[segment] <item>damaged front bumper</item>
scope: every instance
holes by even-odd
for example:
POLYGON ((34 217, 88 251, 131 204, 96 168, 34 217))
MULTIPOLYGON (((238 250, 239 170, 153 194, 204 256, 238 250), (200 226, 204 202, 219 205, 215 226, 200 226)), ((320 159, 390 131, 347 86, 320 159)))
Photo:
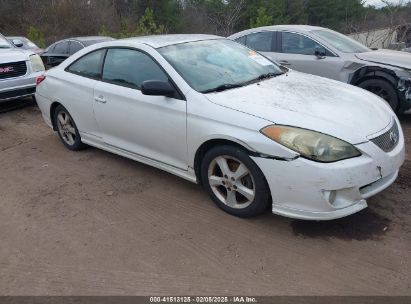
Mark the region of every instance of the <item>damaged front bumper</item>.
POLYGON ((259 157, 252 157, 263 172, 269 185, 273 202, 272 209, 273 213, 293 218, 308 220, 331 220, 347 216, 357 212, 367 207, 366 199, 380 192, 392 184, 398 176, 399 169, 403 163, 405 154, 404 147, 404 141, 402 131, 400 131, 400 139, 394 150, 388 153, 384 152, 376 145, 370 141, 355 146, 362 152, 362 156, 333 163, 320 163, 301 158, 288 161, 282 161, 259 157))

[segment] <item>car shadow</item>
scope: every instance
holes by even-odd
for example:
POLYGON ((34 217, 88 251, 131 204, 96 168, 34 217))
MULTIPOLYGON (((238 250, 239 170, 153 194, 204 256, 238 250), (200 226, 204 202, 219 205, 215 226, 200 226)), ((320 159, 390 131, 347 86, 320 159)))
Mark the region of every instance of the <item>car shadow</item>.
POLYGON ((387 231, 390 227, 391 220, 381 215, 369 208, 368 208, 358 213, 344 218, 331 221, 309 221, 295 220, 291 221, 290 226, 294 234, 297 236, 305 238, 321 238, 325 239, 332 238, 336 238, 348 241, 353 240, 359 241, 370 240, 379 240, 387 231))
POLYGON ((9 112, 31 106, 36 105, 36 102, 31 98, 23 98, 21 99, 13 100, 5 102, 0 103, 0 114, 3 113, 9 112))

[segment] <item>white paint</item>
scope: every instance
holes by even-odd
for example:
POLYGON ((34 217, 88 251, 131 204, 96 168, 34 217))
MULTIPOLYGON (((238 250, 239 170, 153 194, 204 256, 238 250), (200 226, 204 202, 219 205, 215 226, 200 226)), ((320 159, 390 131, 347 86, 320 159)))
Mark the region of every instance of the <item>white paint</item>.
MULTIPOLYGON (((339 82, 291 71, 287 74, 241 88, 229 90, 219 93, 202 94, 193 90, 150 44, 150 38, 144 38, 144 44, 131 40, 115 41, 92 46, 81 51, 56 68, 49 71, 46 80, 41 83, 36 94, 38 103, 46 122, 50 125, 50 105, 57 101, 67 108, 77 125, 85 143, 162 169, 192 181, 197 181, 193 170, 196 151, 205 142, 212 139, 223 139, 235 142, 249 150, 265 155, 285 159, 280 160, 258 157, 252 157, 263 173, 269 185, 273 200, 273 212, 290 217, 321 220, 337 218, 351 214, 365 208, 368 195, 377 193, 392 183, 404 159, 404 141, 401 129, 399 144, 391 153, 385 153, 368 140, 367 136, 380 132, 390 127, 394 121, 399 122, 387 104, 373 94, 339 82), (68 73, 64 69, 81 56, 92 50, 110 46, 127 46, 146 51, 158 61, 184 94, 186 100, 142 95, 139 91, 100 82, 68 73), (354 145, 362 152, 362 156, 328 164, 319 163, 298 157, 297 153, 269 139, 260 133, 261 128, 277 123, 315 130, 340 138, 354 145), (376 181, 382 178, 368 193, 361 192, 360 188, 376 181), (336 191, 336 203, 332 204, 326 200, 330 191, 336 191), (96 96, 100 98, 101 93, 107 102, 103 104, 95 101, 96 96)), ((161 37, 151 38, 156 45, 170 43, 171 38, 166 36, 163 41, 161 37)), ((202 37, 180 38, 175 42, 203 39, 202 37)))

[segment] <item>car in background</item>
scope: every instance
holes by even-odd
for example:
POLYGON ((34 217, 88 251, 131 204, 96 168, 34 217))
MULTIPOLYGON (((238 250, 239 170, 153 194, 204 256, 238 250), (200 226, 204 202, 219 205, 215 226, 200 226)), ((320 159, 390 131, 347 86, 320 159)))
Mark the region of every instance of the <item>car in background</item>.
POLYGON ((28 39, 28 38, 20 36, 10 36, 6 37, 13 45, 19 48, 27 50, 30 50, 37 54, 41 54, 44 50, 28 39))
POLYGON ((393 183, 404 160, 404 138, 398 119, 387 103, 372 93, 340 82, 287 69, 244 46, 222 37, 206 35, 158 35, 100 43, 78 52, 59 66, 50 70, 38 82, 36 97, 45 122, 56 131, 63 144, 70 150, 80 150, 87 144, 157 167, 193 182, 201 183, 217 206, 230 214, 242 217, 255 216, 270 207, 273 213, 295 218, 315 220, 328 220, 347 216, 367 207, 366 199, 383 190, 393 183))
POLYGON ((36 79, 43 74, 45 69, 42 61, 39 55, 30 50, 19 49, 3 36, 0 33, 0 103, 11 100, 26 97, 34 96, 36 88, 36 79))
POLYGON ((86 47, 97 43, 110 41, 115 39, 114 38, 102 36, 87 36, 89 37, 84 37, 68 38, 54 43, 48 47, 46 49, 41 55, 43 62, 47 68, 55 67, 72 55, 86 47))
POLYGON ((356 41, 342 34, 325 28, 303 25, 282 25, 262 27, 246 30, 228 37, 259 52, 282 65, 289 67, 295 70, 333 79, 354 85, 370 91, 386 100, 396 113, 401 113, 411 108, 411 54, 404 52, 389 50, 372 50, 356 41))

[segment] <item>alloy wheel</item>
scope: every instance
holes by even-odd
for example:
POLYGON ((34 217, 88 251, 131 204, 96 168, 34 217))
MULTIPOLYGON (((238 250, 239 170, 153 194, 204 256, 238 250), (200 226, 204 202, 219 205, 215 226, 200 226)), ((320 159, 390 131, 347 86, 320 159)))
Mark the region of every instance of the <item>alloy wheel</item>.
POLYGON ((255 184, 254 179, 249 169, 239 160, 231 156, 223 155, 215 158, 210 164, 208 170, 208 180, 211 188, 216 197, 223 203, 229 207, 236 209, 242 209, 246 208, 254 201, 255 195, 255 184))
POLYGON ((67 145, 74 145, 76 138, 76 132, 73 121, 72 120, 70 116, 65 112, 60 112, 57 116, 57 123, 58 131, 61 136, 61 137, 67 145))

